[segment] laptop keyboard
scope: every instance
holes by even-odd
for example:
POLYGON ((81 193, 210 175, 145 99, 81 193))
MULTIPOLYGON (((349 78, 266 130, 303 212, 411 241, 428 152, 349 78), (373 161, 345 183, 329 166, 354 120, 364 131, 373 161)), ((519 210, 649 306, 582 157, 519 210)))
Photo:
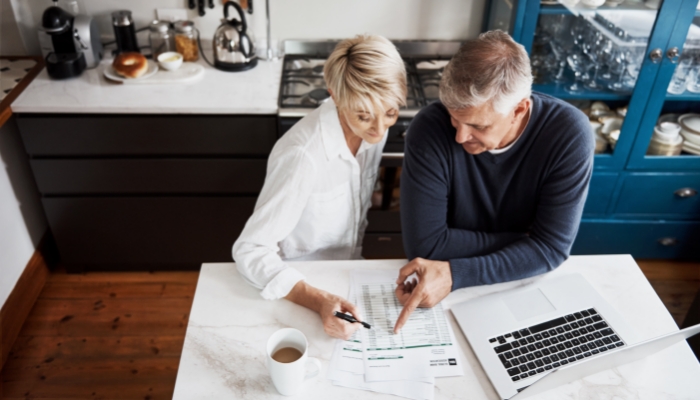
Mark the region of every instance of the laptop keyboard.
POLYGON ((570 363, 575 363, 591 356, 617 348, 625 345, 616 333, 595 309, 591 308, 499 336, 489 339, 492 346, 513 381, 517 381, 549 371, 570 363))

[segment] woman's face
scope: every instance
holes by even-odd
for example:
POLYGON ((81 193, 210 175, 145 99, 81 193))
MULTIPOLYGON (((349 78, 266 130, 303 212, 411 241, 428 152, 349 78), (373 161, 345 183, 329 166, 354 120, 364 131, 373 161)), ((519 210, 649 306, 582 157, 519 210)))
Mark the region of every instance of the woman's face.
POLYGON ((388 128, 395 124, 399 115, 398 108, 385 105, 382 110, 375 110, 374 116, 365 111, 341 109, 339 111, 341 122, 350 131, 355 135, 365 141, 371 144, 375 144, 380 142, 385 134, 388 128))

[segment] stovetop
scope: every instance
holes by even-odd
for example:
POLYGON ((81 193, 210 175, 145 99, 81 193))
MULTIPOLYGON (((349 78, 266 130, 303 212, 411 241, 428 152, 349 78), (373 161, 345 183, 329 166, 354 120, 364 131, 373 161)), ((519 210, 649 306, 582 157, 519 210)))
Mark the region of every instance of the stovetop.
MULTIPOLYGON (((285 45, 285 54, 279 98, 280 117, 302 117, 328 99, 329 95, 323 79, 323 66, 326 59, 337 43, 332 41, 307 42, 287 41, 285 45)), ((438 99, 439 83, 444 68, 459 46, 460 42, 431 42, 401 41, 395 43, 405 63, 407 74, 407 105, 400 110, 400 117, 412 117, 423 107, 438 99)))

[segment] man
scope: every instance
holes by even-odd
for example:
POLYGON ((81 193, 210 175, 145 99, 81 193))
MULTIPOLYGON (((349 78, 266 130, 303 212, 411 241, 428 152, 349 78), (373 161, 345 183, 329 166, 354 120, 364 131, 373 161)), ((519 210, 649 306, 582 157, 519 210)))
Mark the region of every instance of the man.
POLYGON ((579 110, 560 100, 531 90, 532 78, 529 59, 525 49, 502 31, 491 31, 465 43, 445 69, 440 85, 440 100, 424 108, 413 120, 407 136, 401 184, 401 213, 405 251, 411 262, 401 269, 396 294, 404 307, 394 329, 397 333, 416 307, 433 307, 455 289, 526 278, 553 270, 567 258, 578 229, 593 166, 594 142, 587 118, 579 110), (404 281, 415 272, 419 280, 404 281))

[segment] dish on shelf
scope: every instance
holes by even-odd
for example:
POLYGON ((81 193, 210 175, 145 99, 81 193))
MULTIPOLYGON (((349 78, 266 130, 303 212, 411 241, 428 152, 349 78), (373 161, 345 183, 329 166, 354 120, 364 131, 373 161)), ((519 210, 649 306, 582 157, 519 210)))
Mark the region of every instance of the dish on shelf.
POLYGON ((669 114, 665 114, 661 115, 657 121, 657 125, 659 125, 664 122, 671 122, 678 123, 679 118, 682 114, 671 113, 667 113, 669 114))
POLYGON ((148 64, 147 70, 144 74, 137 78, 127 78, 120 75, 115 71, 111 64, 106 66, 103 71, 104 76, 108 79, 115 81, 122 82, 146 79, 154 75, 158 71, 158 67, 157 63, 152 60, 147 60, 148 64))
POLYGON ((691 132, 700 135, 700 114, 688 113, 690 114, 684 114, 679 117, 678 121, 682 127, 691 132))
POLYGON ((686 141, 685 141, 682 146, 682 150, 685 152, 696 155, 700 155, 700 145, 697 145, 693 143, 686 141))

